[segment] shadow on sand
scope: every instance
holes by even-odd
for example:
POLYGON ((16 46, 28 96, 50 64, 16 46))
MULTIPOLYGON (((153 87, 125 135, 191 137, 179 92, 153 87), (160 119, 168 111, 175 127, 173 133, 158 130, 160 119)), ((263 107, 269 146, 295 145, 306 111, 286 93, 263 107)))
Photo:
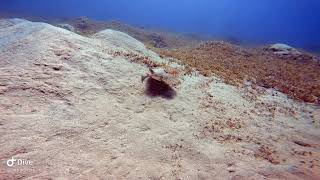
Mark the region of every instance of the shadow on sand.
POLYGON ((165 83, 161 81, 156 80, 152 78, 148 78, 146 83, 146 87, 145 94, 150 97, 161 97, 167 99, 173 99, 176 95, 177 94, 175 90, 165 83))

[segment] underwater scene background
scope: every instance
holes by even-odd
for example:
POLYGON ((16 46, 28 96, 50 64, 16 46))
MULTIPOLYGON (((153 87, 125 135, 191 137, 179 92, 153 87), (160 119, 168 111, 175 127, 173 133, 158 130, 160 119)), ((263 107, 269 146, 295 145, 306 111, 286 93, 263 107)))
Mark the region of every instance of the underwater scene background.
POLYGON ((170 179, 174 180, 189 179, 229 179, 233 180, 288 179, 320 180, 320 10, 319 0, 312 0, 135 0, 0 0, 0 180, 33 179, 47 180, 60 179, 170 179))
POLYGON ((48 1, 34 0, 1 0, 0 11, 10 11, 29 14, 56 17, 75 17, 84 16, 98 20, 119 20, 126 23, 145 27, 162 28, 179 32, 196 33, 209 36, 232 39, 246 43, 266 43, 279 42, 291 44, 292 46, 306 48, 312 50, 319 50, 320 33, 320 1, 314 0, 302 1, 304 0, 284 0, 280 1, 274 0, 244 0, 240 1, 232 0, 225 0, 221 1, 215 0, 151 0, 139 0, 135 1, 125 0, 109 1, 111 0, 71 0, 67 1, 61 0, 48 1))

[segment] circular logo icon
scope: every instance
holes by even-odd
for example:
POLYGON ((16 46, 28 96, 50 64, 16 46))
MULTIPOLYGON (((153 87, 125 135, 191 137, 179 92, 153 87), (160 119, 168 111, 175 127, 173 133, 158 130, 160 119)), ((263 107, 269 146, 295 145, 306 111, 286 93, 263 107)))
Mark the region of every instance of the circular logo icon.
POLYGON ((12 167, 14 164, 16 160, 15 158, 14 160, 13 156, 11 159, 7 160, 7 166, 12 167))

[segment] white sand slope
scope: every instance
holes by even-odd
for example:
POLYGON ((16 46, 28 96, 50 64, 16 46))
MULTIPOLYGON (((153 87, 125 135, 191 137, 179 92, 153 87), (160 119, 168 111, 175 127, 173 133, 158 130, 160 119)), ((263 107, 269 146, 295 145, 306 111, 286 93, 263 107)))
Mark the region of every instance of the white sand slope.
POLYGON ((181 76, 181 84, 173 90, 149 80, 149 88, 161 87, 161 92, 147 91, 146 84, 141 84, 140 76, 148 71, 148 67, 138 64, 132 63, 125 57, 115 57, 107 53, 114 50, 121 51, 134 51, 142 56, 149 56, 155 61, 165 61, 152 52, 146 49, 143 44, 123 33, 110 30, 102 31, 93 37, 89 38, 43 23, 36 23, 18 19, 0 20, 0 175, 0 179, 319 179, 320 141, 320 107, 291 100, 279 92, 246 86, 238 88, 226 84, 215 77, 206 78, 196 74, 181 76), (11 158, 31 160, 33 165, 7 167, 5 162, 11 158))

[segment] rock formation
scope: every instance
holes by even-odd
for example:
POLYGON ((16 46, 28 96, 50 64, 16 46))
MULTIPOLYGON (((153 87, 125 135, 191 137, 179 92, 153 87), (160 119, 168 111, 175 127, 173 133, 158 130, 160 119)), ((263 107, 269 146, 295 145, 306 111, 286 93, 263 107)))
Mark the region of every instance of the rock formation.
POLYGON ((292 47, 286 44, 276 43, 278 44, 275 44, 271 45, 267 48, 272 51, 276 54, 283 55, 300 55, 301 53, 299 51, 292 47))

